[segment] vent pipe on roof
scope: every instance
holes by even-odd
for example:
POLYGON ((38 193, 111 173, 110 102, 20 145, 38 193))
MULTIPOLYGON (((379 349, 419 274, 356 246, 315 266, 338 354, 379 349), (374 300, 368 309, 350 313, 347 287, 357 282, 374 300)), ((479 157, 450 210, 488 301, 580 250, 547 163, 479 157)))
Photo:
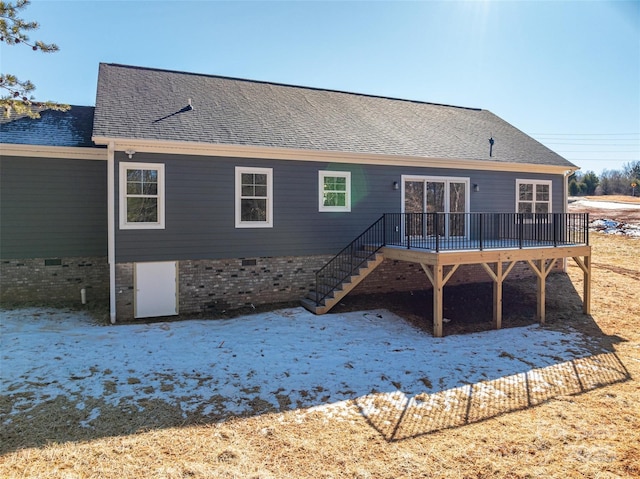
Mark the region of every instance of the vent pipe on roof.
POLYGON ((192 102, 191 98, 188 98, 188 106, 186 107, 187 111, 188 109, 189 111, 194 109, 193 105, 192 107, 192 102))
POLYGON ((489 140, 490 148, 489 152, 489 156, 492 157, 492 152, 493 146, 495 141, 492 136, 491 136, 489 140))

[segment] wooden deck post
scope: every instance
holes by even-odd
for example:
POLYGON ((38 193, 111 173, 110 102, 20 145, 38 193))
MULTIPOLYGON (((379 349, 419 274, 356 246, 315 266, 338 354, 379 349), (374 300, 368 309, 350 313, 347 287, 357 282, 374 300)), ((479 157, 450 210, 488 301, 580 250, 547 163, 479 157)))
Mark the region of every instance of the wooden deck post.
POLYGON ((443 265, 438 264, 434 266, 433 277, 434 281, 433 288, 433 317, 434 337, 442 337, 443 333, 443 265))
POLYGON ((493 327, 496 329, 500 329, 502 320, 502 297, 503 287, 502 262, 496 262, 496 269, 495 273, 496 277, 493 284, 493 327))
POLYGON ((577 256, 572 257, 583 272, 583 312, 586 314, 590 314, 591 306, 591 260, 590 255, 584 255, 584 260, 577 256))
POLYGON ((583 291, 583 312, 586 314, 590 314, 591 308, 591 264, 590 255, 584 256, 584 261, 586 269, 584 272, 583 291))
POLYGON ((545 324, 546 314, 545 306, 546 302, 546 277, 544 273, 545 260, 539 260, 535 262, 538 264, 539 273, 537 275, 537 312, 536 316, 538 321, 543 325, 545 324))
POLYGON ((445 284, 453 275, 459 266, 458 264, 452 266, 446 275, 444 275, 444 266, 438 263, 430 267, 430 265, 421 263, 422 268, 432 284, 433 292, 433 313, 434 337, 442 337, 443 333, 443 289, 445 284))
POLYGON ((515 261, 508 262, 507 267, 503 270, 503 262, 501 258, 495 264, 495 271, 486 263, 480 263, 493 281, 493 327, 496 329, 500 329, 502 320, 502 311, 503 283, 509 273, 515 265, 515 261))
POLYGON ((537 279, 537 309, 536 318, 543 326, 545 323, 545 319, 546 313, 545 309, 546 293, 546 278, 558 259, 556 258, 551 258, 548 265, 545 259, 535 260, 526 260, 536 275, 537 279))
POLYGON ((495 271, 490 267, 488 263, 481 263, 482 266, 493 281, 493 325, 495 329, 501 329, 502 309, 502 261, 495 262, 495 271))

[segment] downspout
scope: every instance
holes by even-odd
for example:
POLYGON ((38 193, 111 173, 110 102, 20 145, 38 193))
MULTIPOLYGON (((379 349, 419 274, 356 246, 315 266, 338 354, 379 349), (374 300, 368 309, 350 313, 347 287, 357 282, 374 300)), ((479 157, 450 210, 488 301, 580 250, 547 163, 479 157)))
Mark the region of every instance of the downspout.
MULTIPOLYGON (((568 177, 576 171, 576 169, 571 170, 564 171, 563 178, 563 208, 562 213, 565 214, 568 212, 568 177)), ((567 274, 568 268, 568 260, 565 256, 563 259, 563 264, 562 271, 567 274)))
POLYGON ((116 287, 115 274, 116 270, 115 257, 115 158, 115 147, 114 142, 109 142, 107 148, 108 153, 107 160, 107 166, 108 172, 107 176, 108 212, 108 252, 109 274, 110 280, 109 284, 110 292, 110 320, 111 324, 116 324, 116 287))
POLYGON ((563 209, 562 214, 566 214, 568 210, 568 184, 567 180, 569 176, 573 173, 574 170, 568 170, 564 172, 563 177, 563 209))

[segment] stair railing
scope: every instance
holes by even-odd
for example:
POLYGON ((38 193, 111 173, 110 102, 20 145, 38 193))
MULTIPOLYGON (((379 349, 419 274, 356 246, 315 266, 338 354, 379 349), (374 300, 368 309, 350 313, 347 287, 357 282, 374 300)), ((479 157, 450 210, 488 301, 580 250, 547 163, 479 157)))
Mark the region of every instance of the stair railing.
POLYGON ((320 305, 323 300, 348 278, 354 275, 356 271, 379 251, 385 244, 385 214, 374 223, 335 256, 316 273, 315 299, 316 305, 320 305))

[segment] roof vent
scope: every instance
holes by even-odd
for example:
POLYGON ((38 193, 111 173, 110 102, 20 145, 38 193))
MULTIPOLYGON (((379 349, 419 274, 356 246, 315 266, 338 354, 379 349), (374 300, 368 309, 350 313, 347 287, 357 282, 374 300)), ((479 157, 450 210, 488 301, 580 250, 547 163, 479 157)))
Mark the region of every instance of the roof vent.
POLYGON ((492 157, 492 152, 495 141, 491 134, 491 136, 489 140, 490 147, 489 152, 489 156, 492 157))
POLYGON ((192 102, 191 98, 188 98, 188 104, 186 108, 186 110, 190 110, 189 111, 194 109, 193 105, 192 107, 192 102))

